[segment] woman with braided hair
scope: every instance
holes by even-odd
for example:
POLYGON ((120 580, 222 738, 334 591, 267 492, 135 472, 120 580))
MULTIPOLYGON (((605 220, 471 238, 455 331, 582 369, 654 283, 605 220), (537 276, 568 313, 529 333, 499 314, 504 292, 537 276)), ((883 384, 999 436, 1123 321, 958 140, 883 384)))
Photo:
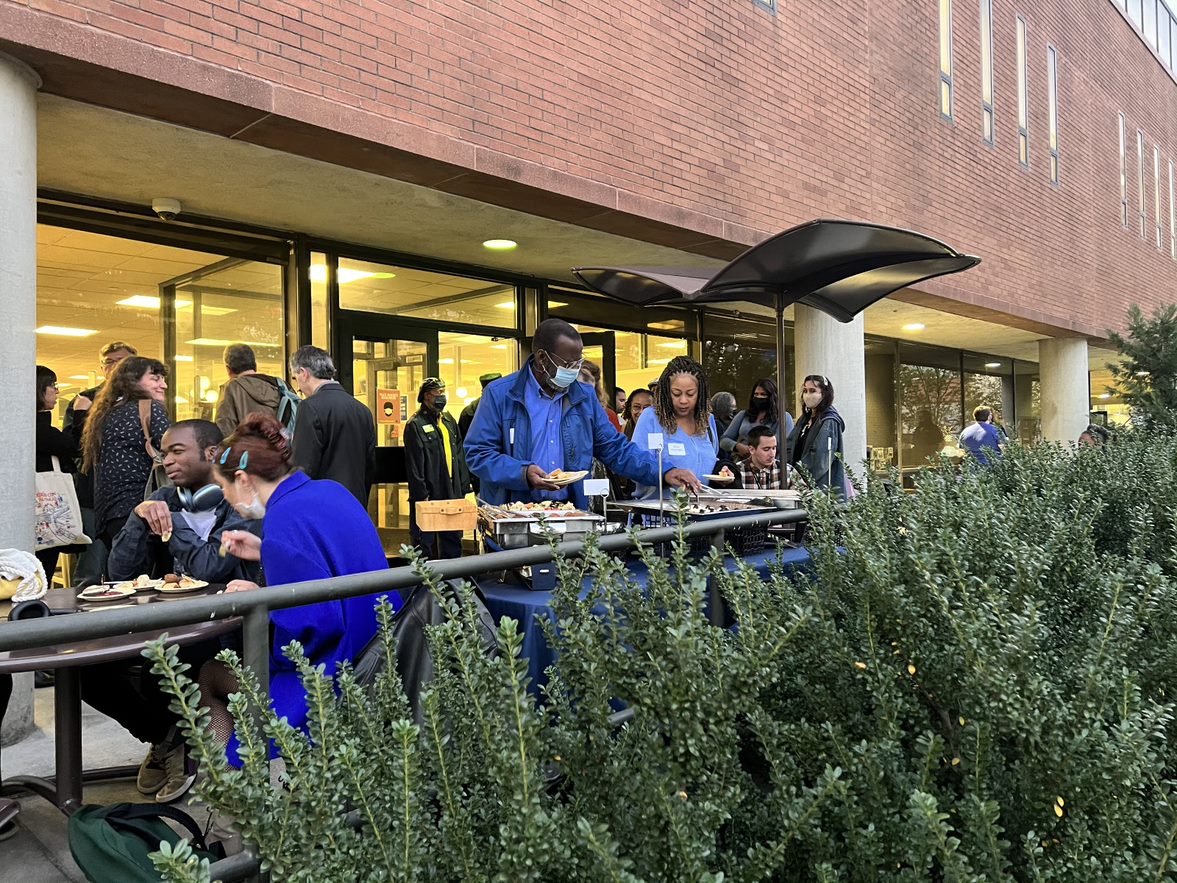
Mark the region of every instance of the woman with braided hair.
MULTIPOLYGON (((709 404, 710 396, 705 372, 698 362, 688 357, 678 356, 668 363, 653 391, 654 405, 641 413, 634 430, 633 440, 643 447, 647 446, 650 433, 663 434, 663 465, 689 470, 699 477, 702 484, 708 484, 704 476, 715 471, 719 446, 719 437, 709 404)), ((634 499, 647 499, 658 495, 658 487, 638 485, 634 499)))
MULTIPOLYGON (((214 455, 214 475, 227 500, 243 517, 263 521, 261 538, 247 531, 225 531, 222 536, 223 551, 242 560, 260 561, 266 585, 272 586, 386 569, 387 562, 382 544, 366 510, 347 489, 332 480, 312 480, 291 465, 291 451, 281 424, 272 416, 256 413, 248 415, 214 455)), ((331 675, 339 662, 353 659, 377 631, 376 596, 363 596, 271 611, 270 693, 277 713, 301 728, 306 722, 305 694, 293 664, 283 655, 282 648, 297 639, 313 664, 324 664, 331 675)), ((216 661, 205 664, 200 673, 202 699, 211 710, 211 723, 218 736, 227 742, 230 761, 237 762, 232 721, 227 710, 227 698, 237 687, 226 666, 216 661)), ((233 581, 227 591, 258 589, 253 582, 233 581)), ((401 602, 395 592, 387 592, 395 609, 401 602)))

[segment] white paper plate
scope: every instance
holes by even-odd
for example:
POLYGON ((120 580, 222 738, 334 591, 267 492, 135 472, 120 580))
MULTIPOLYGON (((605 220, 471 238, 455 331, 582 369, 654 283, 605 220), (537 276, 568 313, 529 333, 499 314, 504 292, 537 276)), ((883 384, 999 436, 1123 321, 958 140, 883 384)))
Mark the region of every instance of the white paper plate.
POLYGON ((182 586, 176 583, 164 583, 157 588, 158 592, 166 594, 180 594, 194 591, 208 586, 210 584, 206 581, 192 581, 194 582, 182 586))
POLYGON ((565 473, 557 478, 547 478, 549 482, 560 487, 563 487, 584 479, 589 473, 586 471, 575 471, 577 472, 565 473))
POLYGON ((87 588, 78 594, 78 599, 87 603, 102 603, 122 600, 134 594, 136 589, 119 586, 98 585, 87 588))

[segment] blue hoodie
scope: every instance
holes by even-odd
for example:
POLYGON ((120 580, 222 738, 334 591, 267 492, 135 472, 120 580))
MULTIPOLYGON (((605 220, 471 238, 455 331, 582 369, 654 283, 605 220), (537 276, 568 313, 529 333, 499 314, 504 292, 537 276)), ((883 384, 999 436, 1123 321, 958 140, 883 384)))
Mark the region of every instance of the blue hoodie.
MULTIPOLYGON (((480 497, 495 506, 511 502, 530 502, 538 499, 526 480, 526 470, 532 464, 530 416, 525 405, 526 386, 533 361, 531 356, 520 371, 495 381, 486 387, 464 443, 467 466, 480 480, 480 497)), ((657 485, 660 480, 655 456, 631 442, 613 426, 600 403, 584 384, 573 382, 563 397, 561 432, 565 471, 591 471, 593 458, 600 460, 610 471, 641 484, 657 485)), ((569 500, 580 509, 588 506, 581 481, 569 487, 569 500)))

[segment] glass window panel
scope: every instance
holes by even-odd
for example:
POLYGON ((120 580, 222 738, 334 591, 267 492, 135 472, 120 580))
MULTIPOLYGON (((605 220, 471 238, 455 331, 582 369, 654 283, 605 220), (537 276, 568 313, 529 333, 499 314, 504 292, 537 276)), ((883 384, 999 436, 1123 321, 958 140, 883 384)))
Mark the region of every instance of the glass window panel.
MULTIPOLYGON (((163 358, 163 303, 165 283, 222 263, 223 258, 215 254, 148 243, 118 237, 41 224, 37 226, 37 325, 78 330, 76 335, 37 333, 37 361, 58 374, 60 416, 79 391, 92 387, 103 379, 98 350, 109 341, 125 341, 149 357, 163 358)), ((170 365, 169 383, 176 396, 176 407, 181 418, 194 415, 193 400, 179 389, 190 389, 195 372, 193 351, 182 344, 186 337, 180 337, 181 348, 175 362, 170 365)), ((176 298, 178 322, 192 326, 194 299, 185 292, 176 298)), ((213 394, 225 378, 218 350, 210 383, 213 394)), ((274 266, 280 283, 282 269, 274 266)))
POLYGON ((362 261, 340 257, 338 279, 340 309, 371 312, 444 322, 490 327, 513 331, 517 323, 517 300, 515 286, 486 280, 362 261))
POLYGON ((643 307, 629 306, 598 295, 554 288, 549 290, 547 307, 549 316, 563 319, 579 327, 581 331, 607 329, 665 332, 671 335, 695 336, 697 326, 694 314, 683 309, 663 306, 643 307))
POLYGON ((1142 0, 1128 0, 1128 14, 1133 23, 1139 28, 1143 26, 1143 4, 1142 0))
POLYGON ((864 341, 864 356, 866 388, 866 432, 871 468, 882 470, 899 464, 898 458, 896 412, 896 343, 892 340, 868 338, 864 341))
POLYGON ((330 323, 330 304, 329 287, 327 279, 327 260, 324 254, 316 252, 311 255, 310 279, 311 285, 311 340, 312 344, 328 351, 332 350, 330 323))
POLYGON ((952 116, 952 105, 951 84, 942 80, 940 86, 940 111, 945 116, 952 116))
POLYGON ((1162 246, 1162 226, 1161 203, 1161 163, 1159 147, 1154 147, 1153 162, 1154 202, 1154 212, 1156 239, 1156 245, 1159 250, 1162 246))
POLYGON ((1143 7, 1143 29, 1146 40, 1154 49, 1158 46, 1157 30, 1157 0, 1144 0, 1143 7))
POLYGON ((982 89, 982 100, 987 104, 992 104, 993 98, 992 32, 992 0, 980 0, 980 42, 982 89))
POLYGON ((993 114, 992 110, 985 108, 983 111, 983 136, 985 140, 992 142, 994 139, 993 114))
POLYGON ((1018 93, 1017 102, 1019 127, 1025 130, 1028 126, 1028 109, 1026 57, 1026 47, 1027 43, 1026 24, 1023 19, 1017 18, 1017 46, 1016 53, 1017 75, 1017 87, 1018 93))
POLYGON ((231 343, 246 343, 254 350, 260 373, 285 378, 284 354, 285 334, 283 285, 284 271, 281 266, 249 261, 229 261, 214 264, 176 288, 176 368, 173 382, 177 419, 197 418, 212 419, 221 385, 227 380, 223 357, 223 349, 231 343))
POLYGON ((1145 238, 1147 234, 1146 203, 1146 177, 1145 154, 1145 137, 1143 132, 1138 129, 1137 152, 1139 175, 1138 186, 1139 194, 1138 203, 1140 230, 1140 237, 1145 238))
POLYGON ((1166 67, 1171 67, 1171 20, 1166 9, 1162 6, 1159 11, 1160 17, 1158 24, 1158 31, 1159 53, 1166 67))
MULTIPOLYGON (((703 362, 713 392, 728 391, 734 395, 739 408, 744 408, 757 380, 767 377, 775 380, 777 371, 775 330, 773 323, 708 315, 705 320, 705 339, 703 343, 703 362)), ((797 393, 794 389, 800 386, 793 374, 793 326, 786 326, 786 391, 780 396, 786 409, 796 414, 797 393)))
POLYGON ((1058 106, 1057 83, 1057 53, 1053 47, 1048 47, 1048 108, 1049 146, 1051 150, 1058 150, 1058 106))
POLYGON ((952 0, 940 0, 939 7, 940 73, 950 77, 952 73, 952 0))
POLYGON ((1007 427, 1018 440, 1025 444, 1033 444, 1041 439, 1041 397, 1038 365, 1030 362, 1016 361, 1014 365, 1013 393, 1016 427, 1007 427))
POLYGON ((460 333, 440 332, 439 337, 439 376, 447 385, 447 411, 457 420, 465 406, 481 396, 480 376, 492 372, 497 372, 505 376, 517 370, 519 359, 519 346, 516 339, 460 333))

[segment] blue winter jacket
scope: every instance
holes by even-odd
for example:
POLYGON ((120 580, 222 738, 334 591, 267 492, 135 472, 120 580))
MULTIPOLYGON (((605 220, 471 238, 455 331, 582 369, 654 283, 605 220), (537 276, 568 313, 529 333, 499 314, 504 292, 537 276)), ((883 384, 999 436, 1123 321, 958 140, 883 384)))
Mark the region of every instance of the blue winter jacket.
MULTIPOLYGON (((464 443, 467 465, 480 480, 480 496, 485 502, 496 505, 517 501, 528 502, 537 499, 527 482, 526 469, 535 462, 531 456, 531 423, 525 404, 525 391, 533 361, 531 357, 520 371, 495 381, 486 388, 464 443)), ((610 422, 601 404, 585 384, 573 383, 564 396, 561 428, 565 471, 591 471, 594 456, 612 472, 646 485, 657 485, 659 480, 657 461, 654 455, 626 439, 610 422)), ((569 499, 580 509, 587 505, 582 483, 578 482, 569 488, 569 499)))

